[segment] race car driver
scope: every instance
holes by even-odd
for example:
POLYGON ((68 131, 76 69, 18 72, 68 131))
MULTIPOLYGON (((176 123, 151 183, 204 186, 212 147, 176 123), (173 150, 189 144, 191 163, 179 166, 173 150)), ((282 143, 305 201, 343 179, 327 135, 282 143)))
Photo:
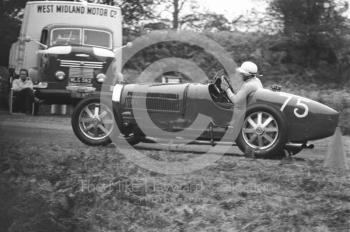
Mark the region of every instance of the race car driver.
POLYGON ((224 80, 221 81, 221 89, 225 91, 228 97, 231 101, 233 103, 236 105, 244 104, 247 101, 245 101, 250 94, 256 91, 261 88, 263 88, 262 84, 259 78, 257 77, 258 69, 256 64, 252 62, 248 61, 246 61, 238 68, 236 70, 242 78, 243 82, 242 86, 240 88, 236 94, 230 89, 228 83, 224 80))

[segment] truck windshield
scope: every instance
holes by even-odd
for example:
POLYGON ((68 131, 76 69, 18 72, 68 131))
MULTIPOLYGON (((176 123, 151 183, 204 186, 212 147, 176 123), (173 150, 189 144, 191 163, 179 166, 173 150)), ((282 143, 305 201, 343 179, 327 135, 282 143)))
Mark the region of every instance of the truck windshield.
POLYGON ((110 49, 112 48, 111 39, 111 33, 105 31, 89 29, 84 29, 84 45, 101 47, 110 49))
POLYGON ((101 47, 105 48, 112 49, 112 37, 111 32, 94 29, 69 28, 57 28, 52 30, 51 39, 51 46, 74 45, 84 45, 88 46, 101 47))
POLYGON ((80 45, 81 43, 81 30, 79 29, 69 28, 62 28, 58 29, 54 29, 52 32, 51 41, 51 45, 80 45))

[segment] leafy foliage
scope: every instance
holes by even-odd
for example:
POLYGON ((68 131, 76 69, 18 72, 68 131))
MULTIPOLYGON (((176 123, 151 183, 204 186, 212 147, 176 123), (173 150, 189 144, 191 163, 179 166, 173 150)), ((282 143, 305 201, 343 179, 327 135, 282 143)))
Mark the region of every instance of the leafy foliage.
POLYGON ((10 15, 3 15, 1 16, 0 17, 0 35, 1 33, 0 42, 0 66, 4 66, 7 67, 9 54, 9 50, 11 46, 12 43, 16 41, 19 34, 20 25, 20 21, 19 20, 9 16, 10 15))
POLYGON ((18 36, 20 27, 20 22, 19 18, 21 15, 21 10, 24 6, 27 0, 0 0, 0 35, 1 33, 0 42, 0 66, 7 66, 8 62, 9 50, 13 42, 15 42, 18 36))
POLYGON ((270 5, 270 14, 280 21, 283 27, 283 31, 286 38, 280 42, 280 46, 287 51, 289 56, 286 62, 297 63, 301 64, 305 67, 317 67, 321 65, 325 62, 328 64, 336 64, 338 61, 337 50, 341 49, 340 46, 342 38, 342 32, 345 32, 345 18, 342 14, 347 10, 349 5, 346 1, 324 0, 273 0, 270 5), (296 55, 297 51, 301 54, 296 55))
POLYGON ((135 0, 131 1, 123 0, 119 0, 115 2, 121 9, 122 11, 124 27, 129 27, 133 28, 140 21, 154 17, 152 7, 154 3, 154 0, 135 0))
POLYGON ((0 15, 9 15, 13 17, 16 17, 19 12, 23 9, 25 5, 28 0, 0 0, 0 15))
MULTIPOLYGON (((172 58, 179 58, 191 61, 197 65, 206 73, 208 77, 212 77, 214 73, 223 68, 215 58, 211 55, 207 53, 201 48, 195 45, 181 42, 177 41, 171 41, 169 42, 163 42, 155 44, 144 49, 135 54, 126 64, 124 68, 127 70, 135 70, 134 74, 130 74, 126 77, 128 82, 134 82, 139 74, 147 68, 151 64, 162 59, 171 57, 172 58)), ((206 81, 205 77, 201 80, 196 80, 196 82, 206 81)), ((189 80, 194 77, 188 77, 189 80)))
POLYGON ((199 20, 197 16, 197 12, 196 11, 198 7, 197 1, 193 0, 189 0, 191 1, 185 0, 155 0, 156 5, 161 6, 162 10, 168 13, 170 17, 168 18, 163 17, 160 15, 158 15, 158 18, 162 21, 168 24, 170 24, 172 29, 177 29, 182 28, 183 25, 199 20), (187 13, 185 14, 184 12, 186 8, 192 13, 187 13))

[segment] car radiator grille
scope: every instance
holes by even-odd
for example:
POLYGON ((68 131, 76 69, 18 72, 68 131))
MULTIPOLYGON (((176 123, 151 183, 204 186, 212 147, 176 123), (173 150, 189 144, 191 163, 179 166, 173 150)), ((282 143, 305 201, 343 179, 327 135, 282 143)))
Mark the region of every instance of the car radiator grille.
POLYGON ((182 102, 179 98, 179 94, 175 94, 153 93, 135 93, 129 92, 125 100, 125 109, 127 110, 131 110, 132 108, 132 103, 133 99, 137 101, 142 100, 146 98, 146 107, 148 111, 159 112, 181 112, 182 106, 182 102))

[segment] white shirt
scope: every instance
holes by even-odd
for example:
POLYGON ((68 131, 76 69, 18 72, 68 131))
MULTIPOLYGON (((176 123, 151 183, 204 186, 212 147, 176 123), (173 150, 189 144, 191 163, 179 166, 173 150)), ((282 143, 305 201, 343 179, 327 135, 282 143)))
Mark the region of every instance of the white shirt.
POLYGON ((261 82, 257 77, 253 77, 244 82, 237 93, 238 94, 235 94, 229 89, 226 90, 227 95, 232 102, 233 103, 236 105, 246 104, 245 103, 245 102, 247 98, 251 93, 255 92, 259 89, 262 89, 263 87, 262 83, 261 82))
POLYGON ((28 88, 33 89, 33 82, 29 79, 31 78, 28 78, 24 81, 23 82, 21 78, 20 78, 13 80, 12 85, 12 89, 15 91, 20 91, 26 88, 28 88))

